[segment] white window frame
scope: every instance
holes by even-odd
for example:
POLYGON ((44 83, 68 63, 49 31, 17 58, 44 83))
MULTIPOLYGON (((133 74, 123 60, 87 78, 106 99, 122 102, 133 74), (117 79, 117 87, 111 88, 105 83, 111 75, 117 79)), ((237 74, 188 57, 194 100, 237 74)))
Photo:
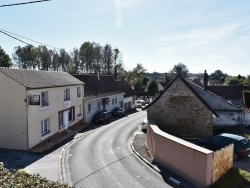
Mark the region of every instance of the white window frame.
POLYGON ((64 101, 70 100, 70 88, 66 88, 65 90, 64 88, 64 101))
POLYGON ((49 95, 48 91, 45 91, 41 92, 41 107, 44 107, 42 108, 47 107, 49 106, 49 95))
POLYGON ((46 119, 41 121, 41 135, 43 136, 49 133, 50 133, 50 124, 49 126, 50 122, 49 124, 49 118, 46 119))
POLYGON ((97 101, 97 109, 101 109, 101 101, 97 101))
POLYGON ((81 98, 81 87, 77 87, 77 98, 81 98))

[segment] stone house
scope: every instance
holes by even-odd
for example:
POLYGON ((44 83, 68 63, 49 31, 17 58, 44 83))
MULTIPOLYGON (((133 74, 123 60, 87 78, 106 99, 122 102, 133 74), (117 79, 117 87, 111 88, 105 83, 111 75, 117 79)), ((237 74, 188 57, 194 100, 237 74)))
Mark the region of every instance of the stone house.
POLYGON ((213 135, 213 118, 219 118, 219 112, 230 112, 228 111, 240 112, 241 110, 235 106, 212 93, 205 90, 201 87, 191 82, 186 81, 181 75, 181 70, 177 70, 179 71, 175 77, 154 101, 144 108, 143 107, 143 111, 147 109, 147 116, 148 120, 153 120, 161 130, 179 137, 192 138, 209 137, 213 135))
POLYGON ((117 83, 124 92, 125 93, 124 98, 124 102, 123 106, 127 112, 128 111, 134 109, 135 109, 135 101, 136 95, 134 91, 128 82, 123 79, 120 81, 116 80, 117 83))
POLYGON ((1 95, 0 104, 1 108, 0 113, 1 126, 0 137, 0 148, 4 148, 24 150, 30 150, 39 144, 46 141, 52 137, 69 129, 78 124, 82 124, 82 107, 83 87, 83 83, 69 74, 62 72, 54 72, 0 68, 0 87, 1 95))
POLYGON ((112 75, 72 75, 76 78, 84 83, 84 88, 83 109, 83 119, 84 123, 88 124, 92 122, 92 119, 95 113, 102 110, 107 110, 112 111, 114 108, 119 107, 123 107, 124 105, 124 96, 125 92, 119 87, 112 75))

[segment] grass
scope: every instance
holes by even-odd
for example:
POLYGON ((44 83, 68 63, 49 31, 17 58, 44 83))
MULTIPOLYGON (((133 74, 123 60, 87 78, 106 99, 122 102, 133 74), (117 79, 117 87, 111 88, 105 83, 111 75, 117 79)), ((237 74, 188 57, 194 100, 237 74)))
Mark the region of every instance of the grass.
POLYGON ((250 187, 250 173, 246 171, 239 168, 233 167, 225 174, 216 182, 209 187, 210 188, 243 188, 250 187))

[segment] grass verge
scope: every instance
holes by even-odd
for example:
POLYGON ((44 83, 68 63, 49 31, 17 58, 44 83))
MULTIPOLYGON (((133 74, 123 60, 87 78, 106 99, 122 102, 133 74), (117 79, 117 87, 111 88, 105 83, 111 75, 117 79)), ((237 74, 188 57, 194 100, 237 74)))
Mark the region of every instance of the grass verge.
POLYGON ((233 167, 225 174, 216 182, 209 187, 212 188, 243 188, 250 187, 250 173, 246 171, 239 168, 233 167))

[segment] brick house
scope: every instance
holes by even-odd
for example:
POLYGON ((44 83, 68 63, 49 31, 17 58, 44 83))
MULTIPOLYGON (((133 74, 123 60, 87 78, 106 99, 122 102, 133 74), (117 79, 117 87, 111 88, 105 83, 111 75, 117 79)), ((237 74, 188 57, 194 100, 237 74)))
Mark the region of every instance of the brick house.
POLYGON ((83 87, 83 83, 67 73, 61 72, 54 72, 0 68, 0 85, 1 97, 0 104, 1 108, 0 115, 1 124, 0 139, 0 148, 4 148, 24 150, 29 150, 41 143, 46 141, 55 135, 63 132, 78 124, 82 124, 82 107, 83 87))
POLYGON ((186 81, 181 75, 181 70, 178 70, 178 73, 175 77, 154 101, 144 108, 143 110, 147 110, 147 116, 148 120, 153 120, 158 126, 162 130, 166 132, 180 137, 191 138, 205 137, 209 137, 213 135, 213 118, 219 117, 218 112, 231 111, 241 111, 240 109, 212 93, 205 90, 201 87, 191 82, 186 81))
POLYGON ((84 83, 84 91, 83 108, 84 112, 83 115, 83 119, 84 123, 88 124, 91 123, 93 117, 96 112, 103 110, 112 110, 116 107, 123 107, 124 103, 124 96, 125 92, 119 87, 112 75, 72 75, 76 78, 84 83))

